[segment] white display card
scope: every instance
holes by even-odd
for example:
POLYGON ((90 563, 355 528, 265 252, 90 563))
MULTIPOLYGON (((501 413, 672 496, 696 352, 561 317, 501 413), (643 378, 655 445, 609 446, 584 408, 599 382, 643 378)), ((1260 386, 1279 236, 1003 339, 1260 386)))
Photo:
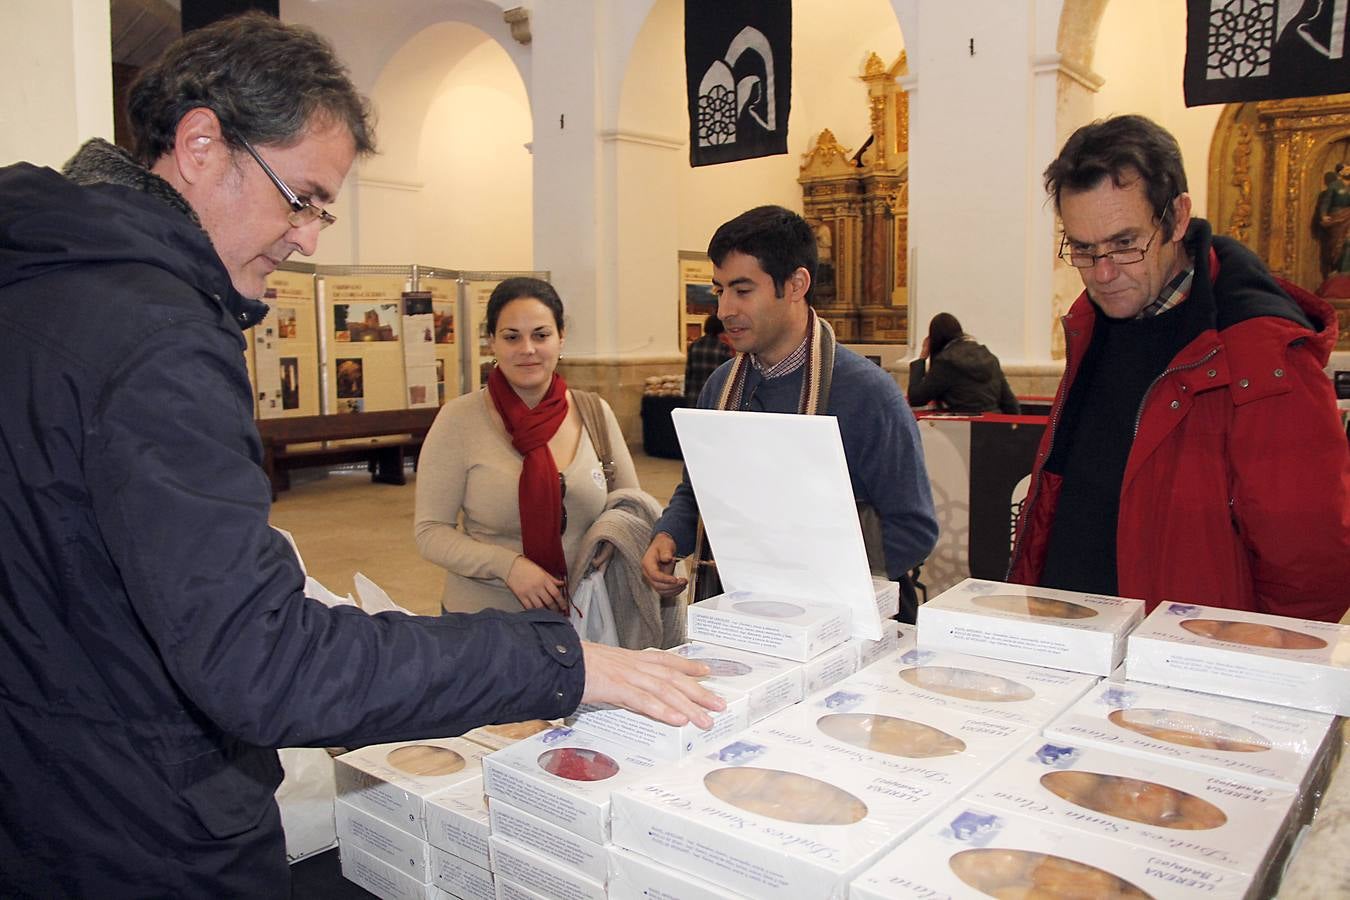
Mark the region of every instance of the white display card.
POLYGON ((672 761, 717 744, 727 737, 743 730, 750 724, 748 712, 749 702, 745 694, 726 688, 713 689, 727 704, 723 711, 707 710, 713 725, 706 731, 691 722, 678 726, 672 726, 635 712, 605 704, 582 704, 567 721, 569 726, 586 733, 621 744, 647 756, 672 761))
POLYGON ((596 881, 605 882, 608 874, 608 853, 606 846, 579 836, 569 830, 550 823, 508 803, 494 800, 490 804, 492 834, 505 838, 540 855, 576 870, 596 881))
POLYGON ((339 756, 334 760, 337 797, 422 839, 427 839, 424 811, 427 797, 481 775, 481 759, 489 752, 486 748, 461 738, 439 738, 368 746, 339 756))
POLYGON ((991 719, 1019 724, 1040 729, 1101 680, 1096 676, 951 652, 912 648, 888 660, 888 665, 871 667, 868 678, 883 680, 928 704, 967 711, 991 719))
POLYGON ((941 805, 930 789, 862 766, 842 764, 796 747, 744 736, 707 757, 691 757, 613 796, 613 843, 669 867, 755 898, 843 898, 849 880, 941 805))
POLYGON ((576 870, 543 857, 532 850, 494 834, 491 841, 494 870, 500 880, 504 879, 555 900, 607 900, 604 882, 591 879, 576 870))
POLYGON ((1130 638, 1126 672, 1128 679, 1171 685, 1185 685, 1187 689, 1340 715, 1350 715, 1350 626, 1188 604, 1164 602, 1155 609, 1130 638))
POLYGON ((1008 813, 962 800, 944 809, 926 825, 853 882, 849 900, 931 900, 986 900, 990 897, 1050 896, 1112 897, 1116 900, 1192 900, 1201 896, 1215 900, 1238 900, 1246 895, 1250 882, 1245 876, 1220 868, 1008 813))
POLYGON ((799 661, 809 660, 830 648, 844 643, 850 635, 850 611, 844 607, 762 592, 743 591, 718 595, 687 606, 687 631, 689 639, 799 661))
POLYGON ((611 794, 625 786, 651 778, 658 769, 658 761, 617 744, 566 728, 554 728, 487 756, 483 768, 486 791, 492 800, 511 804, 596 843, 603 844, 609 841, 609 810, 611 794))
POLYGON ((918 642, 920 649, 949 650, 975 655, 1104 676, 1110 674, 1124 656, 1126 635, 1143 619, 1144 603, 1136 600, 968 578, 918 608, 918 642))
POLYGON ((880 620, 855 500, 837 422, 835 417, 676 408, 671 415, 704 525, 716 556, 719 576, 727 592, 755 591, 834 604, 851 610, 852 636, 878 640, 880 620), (754 461, 754 465, 726 465, 731 458, 754 461))
POLYGON ((1036 737, 968 793, 968 800, 1075 830, 1123 841, 1137 846, 1223 868, 1261 880, 1271 853, 1287 837, 1286 828, 1296 798, 1292 791, 1221 774, 1205 772, 1163 761, 1036 737))
POLYGON ((672 653, 703 662, 711 668, 711 674, 700 681, 703 685, 715 691, 726 689, 744 693, 748 699, 748 719, 753 723, 784 707, 800 701, 805 696, 802 664, 781 658, 699 642, 690 642, 670 649, 672 653))
POLYGON ((609 849, 610 868, 607 887, 609 900, 738 900, 742 896, 686 873, 677 871, 639 854, 612 845, 609 849))
POLYGON ((1115 751, 1168 760, 1220 774, 1298 789, 1306 782, 1334 719, 1330 715, 1136 682, 1111 680, 1100 683, 1043 730, 1047 738, 1104 747, 1115 751))
POLYGON ((480 777, 427 797, 425 815, 428 843, 483 868, 490 868, 488 845, 490 826, 483 781, 480 777))
POLYGON ((831 773, 842 767, 866 766, 910 783, 924 785, 945 803, 1003 761, 1034 732, 1024 726, 981 717, 971 713, 917 702, 909 692, 896 687, 884 676, 875 679, 868 670, 833 686, 832 690, 818 694, 757 724, 747 735, 751 740, 760 735, 780 744, 796 747, 825 761, 831 773))

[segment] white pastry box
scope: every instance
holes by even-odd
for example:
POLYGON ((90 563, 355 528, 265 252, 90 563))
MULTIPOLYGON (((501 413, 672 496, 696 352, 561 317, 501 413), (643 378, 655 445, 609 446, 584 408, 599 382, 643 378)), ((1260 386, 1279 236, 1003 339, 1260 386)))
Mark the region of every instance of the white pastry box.
POLYGON ((761 736, 776 743, 795 747, 822 760, 831 774, 841 768, 865 766, 910 784, 922 785, 936 802, 947 802, 1009 756, 1034 732, 1029 728, 918 702, 908 693, 865 671, 756 725, 747 735, 751 740, 761 736))
POLYGON ((439 900, 443 893, 435 884, 421 882, 409 874, 354 846, 344 845, 340 842, 339 847, 340 866, 343 877, 384 900, 439 900))
POLYGON ((495 880, 491 871, 437 847, 431 847, 433 883, 450 897, 466 900, 492 900, 496 897, 495 880))
POLYGON ((1110 674, 1124 656, 1126 635, 1143 619, 1144 603, 1138 600, 973 579, 967 579, 918 608, 919 649, 950 650, 980 656, 1104 676, 1110 674))
POLYGON ((1165 854, 1046 822, 1029 819, 963 800, 942 810, 933 820, 853 882, 849 900, 938 900, 986 900, 990 897, 1098 897, 1116 900, 1193 900, 1197 897, 1232 900, 1245 897, 1250 880, 1229 870, 1165 854))
POLYGON ((827 689, 855 673, 858 668, 859 656, 857 647, 848 642, 836 646, 803 663, 805 691, 807 697, 827 689))
POLYGON ((878 612, 884 626, 886 621, 898 614, 900 605, 900 588, 899 583, 874 575, 872 580, 878 612))
POLYGON ((555 900, 555 899, 498 876, 495 880, 496 888, 496 900, 555 900))
POLYGON ((1112 680, 1102 681, 1043 730, 1047 738, 1108 748, 1115 751, 1163 759, 1223 775, 1296 789, 1306 783, 1335 717, 1329 715, 1137 682, 1112 680))
POLYGON ((900 645, 900 634, 906 630, 911 634, 915 633, 913 626, 902 626, 894 620, 888 619, 882 622, 882 638, 878 640, 871 640, 863 638, 851 638, 848 643, 853 647, 857 658, 856 668, 860 670, 898 652, 900 645))
POLYGON ((511 804, 596 843, 603 844, 609 841, 610 794, 628 785, 650 779, 658 770, 658 761, 617 744, 565 728, 556 728, 539 734, 490 755, 484 762, 483 771, 486 791, 491 800, 511 804))
POLYGON ((354 807, 384 820, 424 840, 428 837, 425 822, 426 799, 432 795, 478 777, 481 773, 481 759, 490 752, 487 748, 461 738, 443 738, 366 746, 335 758, 336 796, 354 807))
POLYGON ((535 853, 576 870, 591 879, 603 883, 607 880, 609 861, 606 846, 576 835, 569 830, 550 823, 508 803, 495 800, 490 803, 492 834, 510 840, 516 845, 529 848, 535 853))
POLYGON ((609 849, 610 868, 607 887, 609 900, 739 900, 743 895, 734 893, 711 883, 663 865, 636 853, 612 845, 609 849))
POLYGON ((532 850, 494 834, 491 840, 494 869, 499 881, 506 880, 554 900, 606 900, 605 882, 594 880, 571 868, 539 855, 532 850))
POLYGON ((463 737, 494 750, 498 750, 531 736, 562 724, 562 720, 551 721, 547 720, 528 720, 521 722, 481 726, 465 733, 463 737))
POLYGON ((806 661, 843 642, 850 636, 851 616, 849 607, 763 593, 740 591, 718 595, 687 607, 688 639, 799 661, 806 661))
POLYGON ((1126 674, 1130 680, 1184 686, 1188 689, 1340 715, 1350 715, 1350 626, 1187 604, 1163 602, 1130 638, 1126 674))
POLYGON ((931 790, 862 766, 844 764, 798 748, 745 735, 708 757, 693 757, 613 796, 613 843, 671 868, 754 898, 844 898, 849 880, 937 808, 931 790))
POLYGON ((968 793, 970 801, 1071 829, 1084 831, 1204 864, 1227 868, 1260 881, 1273 851, 1288 837, 1285 829, 1296 800, 1294 792, 1234 776, 1195 770, 1168 762, 1037 737, 968 793))
POLYGON ((712 672, 701 683, 713 691, 728 689, 745 694, 748 700, 748 719, 753 723, 782 708, 800 701, 804 695, 803 669, 800 663, 776 657, 699 642, 691 642, 672 648, 669 652, 707 664, 712 672))
POLYGON ((339 798, 334 805, 335 826, 339 841, 345 847, 359 849, 410 876, 420 883, 430 883, 433 879, 430 845, 425 841, 396 826, 356 808, 339 798))
POLYGON ((726 702, 726 708, 719 712, 707 711, 712 720, 712 726, 706 731, 691 722, 678 726, 672 726, 635 712, 605 704, 582 704, 567 720, 569 726, 579 731, 621 744, 648 756, 673 761, 716 744, 749 726, 749 700, 745 694, 725 688, 718 689, 708 686, 726 702))
POLYGON ((974 713, 986 718, 1040 728, 1053 719, 1099 681, 1097 676, 951 652, 913 648, 890 660, 891 665, 874 667, 867 673, 869 678, 881 680, 911 694, 925 703, 974 713))
POLYGON ((482 777, 479 777, 430 796, 426 799, 425 816, 428 843, 483 868, 490 868, 488 842, 490 824, 482 777))

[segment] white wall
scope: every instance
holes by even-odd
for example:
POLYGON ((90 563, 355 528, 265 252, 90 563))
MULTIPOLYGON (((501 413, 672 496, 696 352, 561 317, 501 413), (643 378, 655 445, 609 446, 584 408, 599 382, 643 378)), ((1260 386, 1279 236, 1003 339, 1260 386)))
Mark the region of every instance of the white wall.
POLYGON ((1209 151, 1223 104, 1185 108, 1183 89, 1186 17, 1185 4, 1170 0, 1114 0, 1107 6, 1100 25, 1093 68, 1105 81, 1094 99, 1094 115, 1098 117, 1135 112, 1152 118, 1175 135, 1181 147, 1194 208, 1199 216, 1207 213, 1209 151))
POLYGON ((108 0, 5 0, 0 6, 0 166, 23 160, 57 168, 86 140, 94 136, 112 140, 113 124, 110 22, 108 0))

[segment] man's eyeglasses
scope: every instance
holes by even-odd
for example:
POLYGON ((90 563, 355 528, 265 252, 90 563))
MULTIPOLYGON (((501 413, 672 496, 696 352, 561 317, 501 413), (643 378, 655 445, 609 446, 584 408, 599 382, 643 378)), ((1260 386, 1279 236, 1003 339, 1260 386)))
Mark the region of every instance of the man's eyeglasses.
POLYGON ((1095 254, 1086 249, 1070 247, 1067 237, 1062 240, 1059 256, 1075 268, 1086 269, 1093 268, 1099 259, 1108 259, 1115 265, 1127 265, 1137 263, 1143 260, 1160 231, 1160 228, 1156 228, 1147 243, 1142 247, 1123 248, 1095 254))
POLYGON ((307 198, 300 198, 281 180, 250 143, 236 134, 235 139, 255 160, 285 199, 292 210, 288 215, 288 223, 295 228, 303 228, 318 219, 321 230, 335 223, 337 219, 324 209, 314 204, 307 198))

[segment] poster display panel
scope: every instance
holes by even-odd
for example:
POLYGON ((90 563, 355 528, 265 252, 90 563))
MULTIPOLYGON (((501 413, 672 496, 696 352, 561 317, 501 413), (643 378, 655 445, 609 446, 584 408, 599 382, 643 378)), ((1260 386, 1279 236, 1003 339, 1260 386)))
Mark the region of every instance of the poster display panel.
POLYGON ((480 279, 476 278, 464 281, 468 299, 468 309, 471 319, 468 332, 471 349, 471 368, 472 379, 471 390, 477 390, 485 385, 487 376, 494 362, 494 358, 490 349, 486 321, 486 308, 492 292, 502 279, 480 279))
POLYGON ((678 255, 679 276, 678 319, 679 334, 677 345, 683 353, 691 343, 703 335, 705 318, 717 311, 717 301, 712 288, 713 264, 704 252, 680 251, 678 255))
POLYGON ((320 414, 319 355, 317 325, 317 312, 314 275, 308 272, 279 270, 268 275, 263 300, 271 307, 267 318, 253 329, 256 373, 254 379, 259 418, 306 416, 320 414))
POLYGON ((433 319, 435 382, 437 404, 441 405, 460 393, 460 374, 459 355, 461 343, 458 339, 458 305, 459 279, 428 277, 423 277, 419 283, 420 290, 430 293, 433 319))
POLYGON ((401 276, 377 275, 324 276, 324 297, 327 352, 326 407, 332 414, 407 408, 407 398, 403 335, 403 294, 407 280, 401 276))

